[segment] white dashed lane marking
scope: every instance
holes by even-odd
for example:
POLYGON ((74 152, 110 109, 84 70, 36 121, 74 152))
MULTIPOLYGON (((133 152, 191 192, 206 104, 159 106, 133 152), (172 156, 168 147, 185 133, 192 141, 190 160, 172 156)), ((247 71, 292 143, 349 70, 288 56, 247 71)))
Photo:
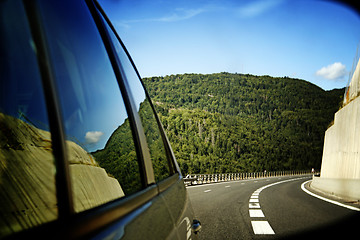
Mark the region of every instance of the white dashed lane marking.
POLYGON ((261 209, 250 209, 249 212, 250 217, 265 217, 261 209))
POLYGON ((205 190, 204 193, 211 192, 211 190, 205 190))
MULTIPOLYGON (((290 179, 281 181, 266 185, 254 191, 249 200, 249 212, 250 218, 265 218, 264 214, 260 208, 259 197, 260 192, 265 189, 272 186, 282 183, 301 179, 303 178, 297 178, 295 179, 290 179)), ((273 230, 268 221, 255 221, 255 220, 250 222, 253 228, 254 234, 275 234, 274 230, 273 230)), ((277 178, 280 179, 282 178, 277 178)))
POLYGON ((268 222, 266 221, 251 221, 252 226, 255 234, 275 234, 275 233, 268 222))
POLYGON ((258 203, 249 203, 249 209, 252 208, 260 208, 260 204, 258 203))

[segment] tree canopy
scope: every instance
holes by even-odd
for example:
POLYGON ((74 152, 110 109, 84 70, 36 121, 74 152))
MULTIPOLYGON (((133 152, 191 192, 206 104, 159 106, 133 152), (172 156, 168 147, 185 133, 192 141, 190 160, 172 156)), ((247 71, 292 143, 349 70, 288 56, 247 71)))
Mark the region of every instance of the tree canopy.
POLYGON ((308 169, 313 167, 319 170, 321 163, 324 135, 327 128, 333 119, 334 114, 339 108, 343 95, 344 89, 338 89, 326 91, 306 81, 287 77, 279 78, 268 76, 257 76, 246 74, 235 74, 223 72, 214 74, 186 74, 147 78, 143 79, 167 134, 178 162, 183 173, 223 173, 256 171, 297 170, 308 169))

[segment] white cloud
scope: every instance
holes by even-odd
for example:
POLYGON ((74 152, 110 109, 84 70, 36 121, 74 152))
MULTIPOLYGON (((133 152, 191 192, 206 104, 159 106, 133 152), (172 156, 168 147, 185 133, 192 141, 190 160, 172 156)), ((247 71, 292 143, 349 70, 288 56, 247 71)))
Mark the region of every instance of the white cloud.
POLYGON ((316 75, 319 76, 320 76, 326 79, 333 80, 339 80, 343 78, 347 74, 346 67, 345 65, 340 62, 336 62, 334 63, 329 65, 325 67, 323 67, 317 71, 316 70, 316 75))
POLYGON ((206 8, 192 9, 177 8, 170 14, 161 17, 155 18, 147 18, 141 19, 127 20, 119 22, 120 21, 114 22, 120 27, 129 28, 132 23, 153 22, 174 22, 186 20, 194 17, 204 12, 206 12, 210 10, 206 8))
POLYGON ((104 133, 100 131, 90 131, 86 133, 85 138, 86 142, 90 144, 97 143, 100 139, 101 137, 104 133))
POLYGON ((172 22, 186 20, 196 16, 204 12, 206 10, 204 9, 184 9, 178 8, 180 9, 176 9, 176 12, 168 16, 163 17, 161 18, 153 19, 154 21, 167 22, 172 22))
POLYGON ((252 1, 248 4, 238 9, 238 14, 239 12, 240 16, 248 18, 249 17, 254 17, 259 15, 281 4, 285 0, 259 0, 257 1, 252 1))

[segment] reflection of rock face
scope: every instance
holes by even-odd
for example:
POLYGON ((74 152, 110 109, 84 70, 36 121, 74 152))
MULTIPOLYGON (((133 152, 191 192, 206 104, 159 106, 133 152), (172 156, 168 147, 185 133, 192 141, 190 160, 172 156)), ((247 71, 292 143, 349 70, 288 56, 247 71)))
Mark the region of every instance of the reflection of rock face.
POLYGON ((67 140, 68 157, 70 165, 70 173, 74 197, 74 208, 76 213, 99 205, 124 196, 123 191, 118 181, 114 177, 109 177, 104 168, 100 168, 98 164, 93 157, 77 144, 67 140))
POLYGON ((50 133, 33 127, 18 119, 0 113, 0 235, 4 235, 44 223, 56 219, 57 215, 57 205, 55 185, 55 168, 54 166, 51 145, 50 133))
MULTIPOLYGON (((50 133, 36 128, 18 119, 0 113, 0 237, 53 220, 57 219, 57 205, 55 183, 55 173, 54 158, 52 154, 52 146, 50 133)), ((116 179, 108 176, 105 170, 99 167, 92 156, 75 143, 68 141, 67 142, 74 199, 74 207, 76 212, 96 206, 116 198, 124 196, 120 185, 116 179)))
POLYGON ((123 192, 118 181, 114 178, 108 176, 106 172, 103 168, 86 165, 78 164, 70 165, 71 180, 73 184, 74 200, 74 206, 76 213, 99 205, 115 199, 124 196, 123 192))

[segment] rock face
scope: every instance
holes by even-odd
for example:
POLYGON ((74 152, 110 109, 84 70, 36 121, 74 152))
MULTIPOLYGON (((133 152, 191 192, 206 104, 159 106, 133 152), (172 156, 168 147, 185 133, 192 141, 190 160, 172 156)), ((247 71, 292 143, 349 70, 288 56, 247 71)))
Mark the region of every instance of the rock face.
MULTIPOLYGON (((0 113, 0 237, 47 222, 56 220, 58 214, 55 184, 55 175, 56 171, 52 149, 51 134, 47 131, 39 129, 19 119, 0 113)), ((96 160, 80 146, 73 142, 67 140, 67 149, 69 160, 71 180, 74 199, 74 208, 75 212, 79 212, 91 208, 120 197, 125 196, 119 183, 115 178, 108 176, 107 172, 97 164, 96 160)))

